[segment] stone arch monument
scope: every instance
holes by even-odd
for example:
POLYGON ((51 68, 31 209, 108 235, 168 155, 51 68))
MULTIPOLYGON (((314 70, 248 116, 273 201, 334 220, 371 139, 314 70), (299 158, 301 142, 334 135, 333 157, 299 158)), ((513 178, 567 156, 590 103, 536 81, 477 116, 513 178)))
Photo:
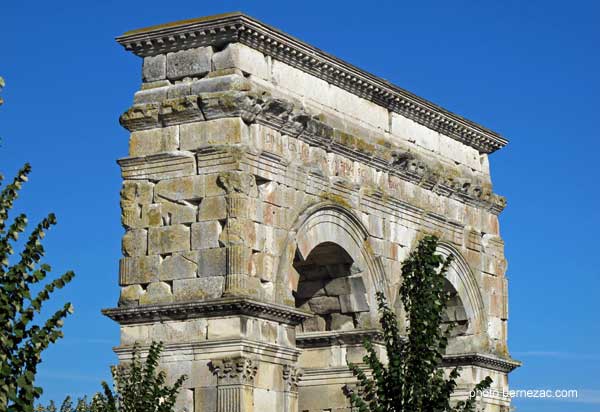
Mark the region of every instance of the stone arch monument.
MULTIPOLYGON (((248 16, 234 13, 167 24, 129 32, 116 39, 125 49, 143 58, 142 85, 119 122, 131 132, 128 156, 118 160, 123 179, 121 195, 122 223, 125 228, 119 272, 120 295, 118 307, 103 312, 121 325, 121 341, 116 351, 121 361, 129 360, 134 341, 145 347, 153 340, 165 342, 162 365, 171 379, 189 375, 178 401, 178 410, 192 412, 296 412, 351 411, 340 387, 353 381, 346 362, 361 362, 363 337, 379 337, 375 293, 381 291, 394 303, 401 280, 401 264, 421 235, 435 233, 443 240, 439 253, 456 257, 448 273, 447 286, 453 297, 446 318, 459 324, 445 359, 446 365, 464 367, 457 397, 465 396, 475 382, 489 374, 500 393, 508 388, 507 374, 518 365, 507 351, 507 289, 503 243, 499 233, 498 215, 506 205, 503 197, 493 193, 487 156, 508 143, 503 137, 248 16)), ((509 400, 499 395, 482 398, 487 411, 507 411, 509 400)))

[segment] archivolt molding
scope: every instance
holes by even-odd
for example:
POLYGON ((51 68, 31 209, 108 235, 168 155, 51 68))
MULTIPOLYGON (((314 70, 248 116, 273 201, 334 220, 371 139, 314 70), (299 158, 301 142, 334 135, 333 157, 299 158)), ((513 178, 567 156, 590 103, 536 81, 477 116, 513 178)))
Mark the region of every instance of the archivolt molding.
POLYGON ((466 334, 475 334, 485 331, 487 320, 483 299, 479 285, 473 273, 465 259, 455 247, 445 242, 441 242, 438 247, 437 252, 446 258, 450 255, 455 256, 446 274, 447 279, 451 283, 458 293, 463 303, 465 311, 469 320, 469 326, 466 334))
POLYGON ((203 46, 222 46, 229 43, 238 42, 254 49, 354 94, 413 120, 431 129, 447 135, 484 153, 490 153, 503 147, 509 142, 497 133, 457 115, 407 91, 263 23, 241 13, 231 13, 222 15, 178 22, 131 31, 117 37, 117 41, 127 50, 142 57, 203 46))
POLYGON ((333 242, 341 247, 360 265, 364 267, 364 280, 367 286, 371 308, 377 308, 374 299, 375 292, 382 292, 389 298, 390 291, 383 265, 380 260, 373 255, 368 245, 369 233, 360 220, 349 210, 340 205, 330 202, 322 202, 315 205, 310 206, 298 215, 296 223, 290 231, 284 252, 280 258, 277 286, 279 288, 278 295, 285 299, 292 299, 289 278, 290 273, 295 270, 293 266, 293 260, 297 249, 304 258, 318 245, 325 242, 333 242))

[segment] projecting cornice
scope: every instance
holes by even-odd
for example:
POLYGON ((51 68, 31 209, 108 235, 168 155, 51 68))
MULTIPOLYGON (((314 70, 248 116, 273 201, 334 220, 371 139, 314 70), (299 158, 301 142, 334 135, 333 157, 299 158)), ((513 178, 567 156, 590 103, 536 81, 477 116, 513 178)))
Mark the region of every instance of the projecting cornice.
POLYGON ((505 373, 508 373, 520 366, 521 366, 521 362, 508 358, 501 358, 493 355, 477 353, 469 353, 467 354, 445 355, 443 359, 443 365, 449 367, 473 366, 477 366, 505 373))
POLYGON ((298 309, 292 308, 271 303, 267 304, 250 299, 237 298, 223 298, 193 302, 183 302, 168 304, 146 305, 130 307, 103 309, 101 313, 122 325, 146 322, 155 322, 167 320, 176 320, 191 319, 199 317, 212 317, 217 316, 240 315, 252 316, 288 324, 295 325, 312 316, 312 315, 298 309))
POLYGON ((241 13, 231 13, 203 18, 182 21, 131 31, 117 37, 117 41, 128 50, 141 57, 151 56, 178 50, 211 45, 221 47, 229 43, 239 42, 294 67, 408 118, 429 128, 449 136, 476 149, 482 153, 490 153, 503 147, 509 142, 497 133, 459 116, 386 81, 263 23, 241 13))

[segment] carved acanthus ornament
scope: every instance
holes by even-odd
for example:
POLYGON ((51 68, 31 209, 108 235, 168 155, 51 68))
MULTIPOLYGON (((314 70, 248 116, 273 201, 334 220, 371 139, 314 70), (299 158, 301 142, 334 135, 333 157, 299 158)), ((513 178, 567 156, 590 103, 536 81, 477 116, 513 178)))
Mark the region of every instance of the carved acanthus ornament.
POLYGON ((218 378, 219 386, 224 385, 253 385, 258 368, 256 361, 245 357, 239 357, 235 358, 226 358, 212 361, 210 365, 212 371, 218 378))
POLYGON ((298 385, 303 375, 303 370, 290 365, 283 365, 282 370, 282 376, 284 383, 284 391, 289 392, 297 393, 298 389, 298 385))

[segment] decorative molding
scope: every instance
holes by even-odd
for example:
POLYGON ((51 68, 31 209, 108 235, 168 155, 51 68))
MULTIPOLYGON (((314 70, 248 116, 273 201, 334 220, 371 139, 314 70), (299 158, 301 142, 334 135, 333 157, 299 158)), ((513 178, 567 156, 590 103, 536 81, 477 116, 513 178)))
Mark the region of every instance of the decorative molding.
POLYGON ((145 322, 156 322, 168 320, 179 320, 200 317, 208 317, 238 315, 246 315, 288 324, 295 325, 312 316, 312 315, 297 309, 277 304, 260 302, 246 298, 232 298, 209 299, 199 302, 186 302, 169 304, 149 305, 134 307, 103 309, 102 314, 123 325, 145 322))
POLYGON ((196 165, 193 153, 182 151, 176 151, 172 152, 167 152, 140 157, 123 158, 116 161, 121 168, 121 175, 124 180, 152 180, 174 178, 192 175, 196 173, 196 165))
MULTIPOLYGON (((194 97, 198 100, 198 112, 206 105, 220 107, 212 101, 226 97, 229 104, 220 111, 214 109, 211 116, 205 120, 236 116, 242 117, 247 123, 255 122, 272 128, 308 144, 359 162, 377 170, 383 170, 391 175, 430 190, 441 196, 452 197, 464 203, 485 209, 497 215, 506 207, 506 199, 502 196, 493 193, 489 184, 480 182, 474 177, 463 176, 457 177, 452 173, 436 167, 435 162, 424 157, 398 147, 389 147, 373 142, 364 142, 358 137, 352 136, 325 123, 316 116, 281 99, 272 98, 252 92, 228 91, 229 92, 201 94, 194 97)), ((119 159, 124 177, 139 178, 149 173, 143 171, 144 165, 154 174, 155 164, 144 158, 119 159)), ((130 108, 121 118, 122 125, 132 131, 139 130, 140 125, 152 125, 148 127, 161 127, 162 118, 160 114, 148 124, 137 118, 132 122, 123 117, 134 109, 130 108)), ((150 112, 140 107, 147 105, 160 109, 160 102, 137 105, 136 113, 145 113, 150 112)), ((190 113, 181 118, 179 123, 189 122, 190 113)), ((170 117, 170 124, 174 124, 174 118, 170 117)))
POLYGON ((322 347, 334 345, 351 345, 362 344, 365 339, 370 339, 376 343, 382 343, 383 335, 380 330, 372 329, 367 330, 337 331, 298 333, 296 337, 296 345, 300 348, 307 348, 322 347))
POLYGON ((211 361, 209 364, 211 371, 216 375, 219 380, 218 385, 252 385, 258 369, 256 361, 246 357, 238 357, 234 358, 225 358, 211 361))
POLYGON ((468 354, 445 355, 443 361, 443 366, 450 367, 471 366, 475 366, 493 370, 504 373, 508 373, 520 366, 521 366, 521 362, 508 358, 501 358, 493 355, 477 353, 466 353, 468 354))
MULTIPOLYGON (((245 353, 260 354, 261 359, 274 363, 296 362, 297 361, 301 351, 294 347, 290 347, 241 337, 226 339, 208 340, 198 337, 198 340, 186 342, 164 342, 162 355, 166 357, 173 356, 177 356, 178 361, 195 360, 198 355, 215 354, 215 356, 226 353, 245 353)), ((150 342, 138 342, 122 345, 112 348, 121 361, 130 359, 133 353, 133 349, 137 345, 140 353, 144 354, 150 349, 150 342)))
POLYGON ((301 380, 304 373, 303 370, 291 365, 286 364, 282 366, 282 377, 284 384, 284 391, 289 392, 298 393, 298 385, 301 380))
POLYGON ((490 153, 503 147, 509 142, 497 133, 455 114, 386 81, 301 41, 279 30, 241 13, 231 13, 221 15, 177 22, 128 32, 116 39, 125 49, 143 57, 203 46, 213 46, 222 47, 229 43, 239 42, 294 67, 408 118, 429 128, 449 136, 476 149, 482 153, 490 153))

